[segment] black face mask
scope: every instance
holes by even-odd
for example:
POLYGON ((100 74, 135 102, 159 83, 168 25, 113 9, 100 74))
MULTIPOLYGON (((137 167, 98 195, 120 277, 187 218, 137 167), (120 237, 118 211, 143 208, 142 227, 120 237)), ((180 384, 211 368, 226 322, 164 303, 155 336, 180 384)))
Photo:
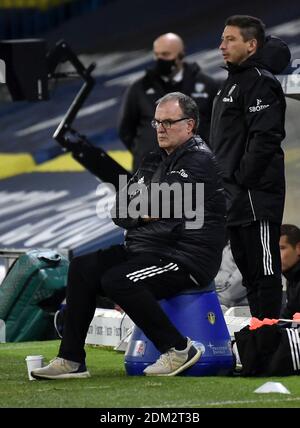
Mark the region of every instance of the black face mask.
POLYGON ((171 60, 157 59, 155 69, 158 74, 162 76, 170 76, 176 67, 176 60, 171 60))

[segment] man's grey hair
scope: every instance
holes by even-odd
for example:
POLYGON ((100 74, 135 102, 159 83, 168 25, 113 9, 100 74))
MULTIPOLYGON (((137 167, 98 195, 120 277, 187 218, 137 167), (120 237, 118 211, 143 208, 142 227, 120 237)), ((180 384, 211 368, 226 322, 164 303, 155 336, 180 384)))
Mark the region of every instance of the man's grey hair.
POLYGON ((157 106, 158 105, 171 101, 178 101, 180 107, 182 111, 184 117, 190 118, 194 120, 195 124, 194 123, 193 133, 196 133, 199 125, 199 112, 198 107, 195 101, 190 97, 180 92, 173 92, 167 94, 161 98, 156 101, 157 106))

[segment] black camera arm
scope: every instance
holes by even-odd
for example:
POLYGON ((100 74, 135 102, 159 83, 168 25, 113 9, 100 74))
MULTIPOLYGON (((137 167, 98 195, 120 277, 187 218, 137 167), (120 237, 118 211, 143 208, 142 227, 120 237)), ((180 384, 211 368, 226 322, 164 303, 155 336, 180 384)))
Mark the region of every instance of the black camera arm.
POLYGON ((55 74, 55 70, 58 64, 67 61, 71 62, 78 74, 84 81, 84 83, 75 97, 71 105, 52 136, 65 150, 71 152, 74 159, 76 160, 94 175, 104 182, 108 182, 114 185, 117 191, 119 187, 119 175, 126 175, 128 180, 132 175, 118 163, 111 158, 102 148, 93 146, 86 138, 71 127, 72 123, 81 107, 95 85, 95 81, 91 74, 95 67, 94 63, 86 68, 64 40, 58 42, 53 50, 49 52, 47 56, 48 72, 48 78, 61 77, 66 77, 68 73, 55 74))

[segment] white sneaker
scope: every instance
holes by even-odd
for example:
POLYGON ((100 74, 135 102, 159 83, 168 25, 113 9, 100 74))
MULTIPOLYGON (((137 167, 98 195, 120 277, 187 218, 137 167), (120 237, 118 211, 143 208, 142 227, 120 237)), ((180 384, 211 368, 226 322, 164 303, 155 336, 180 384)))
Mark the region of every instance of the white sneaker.
POLYGON ((168 351, 160 356, 158 360, 153 364, 147 367, 143 372, 146 376, 174 376, 180 373, 196 363, 199 359, 201 355, 201 351, 192 345, 192 341, 187 337, 187 345, 186 349, 180 351, 172 348, 168 351))
POLYGON ((87 371, 85 363, 82 364, 64 359, 59 357, 57 357, 50 361, 49 365, 31 371, 31 375, 36 379, 57 379, 80 378, 85 378, 90 377, 90 373, 87 371))

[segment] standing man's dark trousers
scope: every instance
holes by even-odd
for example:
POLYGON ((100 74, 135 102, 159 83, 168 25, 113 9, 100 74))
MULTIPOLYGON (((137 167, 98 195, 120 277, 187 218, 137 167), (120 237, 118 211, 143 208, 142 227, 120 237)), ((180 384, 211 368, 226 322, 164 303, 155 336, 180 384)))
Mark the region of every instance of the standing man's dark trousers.
POLYGON ((247 296, 252 316, 260 319, 267 318, 273 318, 278 319, 280 315, 282 296, 281 267, 281 262, 279 245, 280 233, 280 224, 271 223, 267 220, 260 220, 244 226, 228 227, 229 235, 233 257, 243 277, 243 284, 247 289, 247 296))
POLYGON ((65 359, 81 363, 85 361, 84 345, 87 332, 94 315, 97 295, 107 296, 124 310, 136 325, 139 326, 162 354, 172 347, 181 350, 186 348, 186 338, 181 335, 162 310, 157 300, 173 296, 183 290, 195 287, 194 282, 189 278, 189 273, 175 262, 150 253, 141 255, 131 254, 122 246, 115 246, 108 249, 95 252, 73 259, 70 264, 68 276, 66 315, 62 340, 58 356, 65 359))

